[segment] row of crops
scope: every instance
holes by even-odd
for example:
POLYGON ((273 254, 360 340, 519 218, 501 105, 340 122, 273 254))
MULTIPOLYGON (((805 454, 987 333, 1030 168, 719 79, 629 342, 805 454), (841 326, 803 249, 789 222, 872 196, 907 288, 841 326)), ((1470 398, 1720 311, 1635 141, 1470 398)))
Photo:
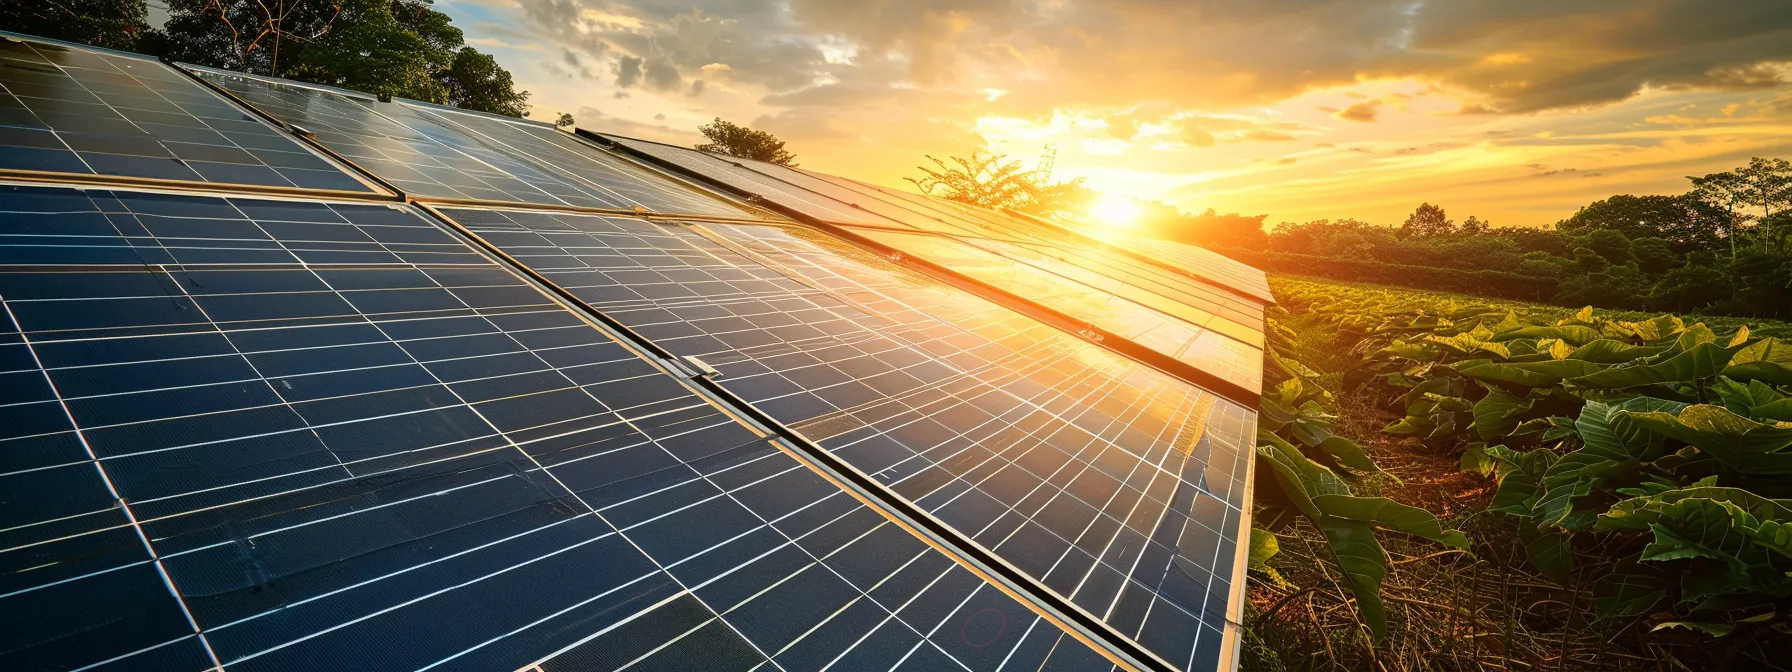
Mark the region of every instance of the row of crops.
MULTIPOLYGON (((1285 316, 1272 316, 1259 440, 1259 520, 1303 519, 1322 533, 1325 547, 1373 640, 1387 636, 1382 584, 1392 569, 1382 543, 1392 534, 1450 549, 1472 549, 1468 536, 1443 524, 1431 512, 1381 497, 1363 486, 1382 470, 1358 443, 1337 434, 1338 394, 1349 393, 1392 412, 1382 433, 1488 478, 1497 487, 1481 514, 1508 520, 1532 572, 1564 585, 1591 581, 1590 619, 1655 636, 1695 633, 1717 646, 1783 630, 1792 619, 1792 344, 1735 323, 1713 324, 1666 315, 1642 319, 1517 305, 1465 305, 1367 289, 1285 282, 1277 289, 1284 303, 1326 318, 1337 333, 1337 353, 1301 350, 1285 316)), ((1274 531, 1253 530, 1253 567, 1267 582, 1282 583, 1269 562, 1278 546, 1274 531)))

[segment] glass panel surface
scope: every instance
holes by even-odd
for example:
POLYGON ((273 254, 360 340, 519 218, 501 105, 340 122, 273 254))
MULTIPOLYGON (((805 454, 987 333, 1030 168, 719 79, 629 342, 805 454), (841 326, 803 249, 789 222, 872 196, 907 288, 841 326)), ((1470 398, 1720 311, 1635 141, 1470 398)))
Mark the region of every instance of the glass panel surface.
MULTIPOLYGON (((417 118, 409 127, 373 110, 376 100, 366 97, 195 66, 185 66, 195 74, 233 93, 278 120, 310 131, 317 141, 409 194, 428 197, 624 209, 632 207, 625 199, 580 184, 577 180, 494 151, 462 133, 417 118)), ((391 111, 393 105, 377 105, 391 111)))
POLYGON ((583 301, 681 356, 695 356, 721 372, 717 383, 815 442, 1180 668, 1212 670, 1221 656, 1255 423, 1253 411, 809 229, 766 225, 684 225, 623 218, 453 208, 450 216, 583 301))
POLYGON ((315 153, 168 66, 151 59, 0 35, 0 168, 66 173, 374 193, 373 189, 315 153))
POLYGON ((420 121, 459 131, 485 145, 512 156, 551 166, 577 180, 588 189, 648 211, 718 217, 747 218, 753 215, 721 198, 681 183, 670 177, 654 173, 613 156, 547 124, 501 118, 490 115, 401 102, 389 113, 414 126, 420 121))
POLYGON ((612 137, 627 146, 744 189, 773 184, 772 199, 788 198, 784 205, 840 226, 911 255, 945 266, 1017 296, 1087 322, 1254 393, 1261 387, 1262 307, 1231 294, 1148 266, 1114 258, 1096 259, 1077 249, 1071 236, 998 213, 976 214, 967 205, 935 206, 927 196, 906 195, 852 181, 755 161, 728 162, 696 151, 612 137), (903 228, 951 236, 947 238, 901 233, 903 228), (833 201, 831 210, 820 211, 810 203, 833 201), (828 216, 843 211, 856 213, 850 218, 828 216))
POLYGON ((681 382, 408 207, 10 186, 0 190, 0 493, 0 670, 296 670, 300 669, 609 670, 639 664, 716 670, 928 667, 1110 669, 1107 660, 814 472, 681 382))
POLYGON ((737 189, 748 192, 812 217, 831 222, 853 222, 871 224, 889 224, 887 219, 759 174, 745 166, 746 161, 720 157, 691 149, 606 134, 605 137, 630 149, 700 174, 737 189))

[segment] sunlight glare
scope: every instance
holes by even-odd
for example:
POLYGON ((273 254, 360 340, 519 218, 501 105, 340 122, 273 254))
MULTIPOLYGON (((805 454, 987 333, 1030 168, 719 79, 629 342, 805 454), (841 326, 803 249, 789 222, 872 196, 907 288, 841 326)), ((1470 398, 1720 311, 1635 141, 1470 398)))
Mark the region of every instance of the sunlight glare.
POLYGON ((1130 227, 1137 223, 1137 219, 1140 213, 1140 208, 1131 198, 1115 195, 1110 195, 1093 205, 1090 209, 1090 215, 1099 222, 1109 227, 1120 228, 1130 227))

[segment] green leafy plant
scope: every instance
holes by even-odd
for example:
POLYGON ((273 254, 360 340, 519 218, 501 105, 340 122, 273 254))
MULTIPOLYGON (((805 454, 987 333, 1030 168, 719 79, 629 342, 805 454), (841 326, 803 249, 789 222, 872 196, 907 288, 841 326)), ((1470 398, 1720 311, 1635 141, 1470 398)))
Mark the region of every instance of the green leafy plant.
POLYGON ((1487 510, 1514 519, 1527 559, 1541 574, 1565 585, 1584 573, 1593 576, 1596 618, 1646 621, 1654 631, 1681 630, 1725 638, 1782 627, 1792 614, 1792 502, 1792 437, 1792 346, 1774 337, 1755 338, 1746 326, 1721 335, 1703 323, 1689 324, 1671 314, 1645 320, 1613 320, 1586 309, 1552 323, 1530 323, 1509 310, 1453 306, 1444 311, 1409 311, 1364 330, 1358 378, 1404 416, 1383 431, 1418 438, 1431 450, 1460 452, 1462 467, 1491 476, 1498 487, 1487 510), (1582 552, 1594 544, 1607 553, 1582 552))
MULTIPOLYGON (((1389 568, 1387 554, 1377 536, 1383 533, 1401 533, 1434 541, 1451 548, 1466 549, 1469 541, 1461 531, 1445 529, 1432 513, 1382 497, 1358 496, 1350 483, 1356 475, 1381 471, 1357 443, 1332 431, 1334 396, 1321 385, 1321 375, 1289 354, 1292 333, 1272 316, 1267 322, 1270 344, 1266 352, 1268 380, 1259 414, 1259 504, 1270 503, 1272 526, 1288 522, 1292 516, 1304 517, 1321 531, 1368 630, 1378 641, 1386 635, 1387 616, 1379 590, 1389 568)), ((1287 582, 1266 565, 1276 546, 1274 534, 1265 528, 1252 530, 1253 569, 1270 577, 1279 586, 1287 582), (1265 553, 1259 562, 1256 556, 1260 549, 1265 553)))

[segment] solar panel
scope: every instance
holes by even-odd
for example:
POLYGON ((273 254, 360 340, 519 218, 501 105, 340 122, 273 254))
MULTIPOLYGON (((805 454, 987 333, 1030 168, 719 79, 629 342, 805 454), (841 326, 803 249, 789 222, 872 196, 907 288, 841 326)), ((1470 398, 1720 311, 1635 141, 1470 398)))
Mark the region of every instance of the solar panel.
POLYGON ((1255 412, 810 229, 768 225, 695 225, 571 214, 457 208, 444 211, 486 241, 583 301, 675 354, 698 357, 720 373, 717 384, 880 482, 896 496, 945 522, 972 543, 981 545, 1178 669, 1212 669, 1222 657, 1235 593, 1255 412))
POLYGON ((692 149, 607 134, 599 137, 673 166, 714 179, 742 192, 754 195, 824 221, 875 224, 889 224, 887 219, 828 198, 761 175, 746 166, 748 162, 697 151, 692 149))
POLYGON ((0 169, 368 193, 372 187, 163 64, 148 58, 0 34, 0 161, 0 169))
POLYGON ((609 155, 570 134, 558 131, 552 125, 418 103, 402 102, 398 106, 404 120, 421 119, 465 132, 480 142, 511 155, 549 164, 606 193, 614 194, 648 211, 715 217, 742 218, 754 215, 709 193, 650 172, 636 165, 609 155))
POLYGON ((1007 254, 996 254, 960 240, 920 233, 853 229, 853 233, 984 282, 1156 351, 1236 388, 1234 394, 1247 398, 1261 388, 1262 334, 1214 319, 1213 315, 1163 297, 1142 292, 1113 279, 1088 272, 1049 256, 1008 245, 1007 254), (1151 305, 1131 299, 1135 296, 1151 305))
POLYGON ((1196 273, 1122 251, 1108 249, 1100 240, 1081 231, 947 200, 879 186, 839 177, 816 174, 816 176, 855 190, 874 193, 888 199, 905 201, 920 209, 941 214, 945 222, 973 232, 973 237, 985 237, 1045 248, 1067 261, 1229 318, 1260 333, 1263 304, 1274 300, 1265 287, 1259 296, 1255 286, 1263 284, 1262 273, 1222 257, 1224 273, 1196 273), (1208 276, 1224 276, 1225 281, 1208 276))
POLYGON ((814 172, 424 103, 204 68, 0 32, 0 181, 0 251, 0 670, 643 670, 1215 670, 1237 665, 1264 304, 1271 300, 1262 273, 1202 249, 1028 218, 814 172))
POLYGON ((1255 360, 1260 359, 1262 340, 1262 303, 1243 300, 1230 292, 1170 274, 1152 266, 1091 249, 1086 239, 1009 215, 946 200, 881 187, 838 177, 755 162, 750 167, 769 176, 795 173, 827 183, 854 195, 859 202, 869 201, 890 206, 878 209, 902 224, 920 230, 949 235, 986 250, 1125 298, 1207 329, 1215 330, 1259 349, 1255 360))
POLYGON ((607 136, 621 145, 745 191, 775 185, 765 197, 806 215, 849 229, 854 234, 985 283, 1018 298, 1084 322, 1190 367, 1194 380, 1225 389, 1237 399, 1250 399, 1261 389, 1262 305, 1194 282, 1150 271, 1129 261, 1090 258, 1073 248, 1068 236, 1047 237, 1040 226, 1015 221, 998 224, 988 217, 935 206, 922 196, 905 197, 855 182, 757 161, 728 162, 691 150, 607 136), (830 219, 812 203, 833 201, 831 212, 860 212, 850 219, 830 219), (904 233, 901 229, 940 234, 948 238, 904 233), (1019 236, 1029 244, 1000 239, 1019 236))
POLYGON ((711 669, 1110 669, 1112 664, 1084 643, 810 468, 792 452, 627 343, 616 339, 408 207, 398 205, 0 186, 0 493, 0 655, 0 669, 286 669, 598 670, 676 667, 711 669))
POLYGON ((1242 290, 1265 301, 1273 301, 1274 297, 1267 283, 1266 275, 1262 271, 1215 252, 1196 246, 1169 241, 1106 231, 1094 226, 1084 226, 1084 232, 1092 237, 1147 258, 1160 259, 1188 272, 1212 279, 1226 286, 1242 290))

